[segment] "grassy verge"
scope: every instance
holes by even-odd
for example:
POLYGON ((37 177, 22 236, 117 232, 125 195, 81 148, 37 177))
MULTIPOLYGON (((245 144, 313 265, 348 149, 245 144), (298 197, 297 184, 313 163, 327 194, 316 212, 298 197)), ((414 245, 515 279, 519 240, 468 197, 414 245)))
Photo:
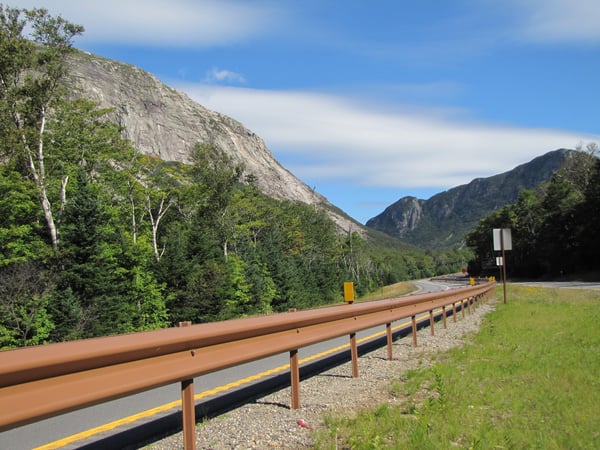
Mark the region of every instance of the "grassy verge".
MULTIPOLYGON (((373 411, 363 411, 353 418, 331 417, 326 420, 327 429, 316 434, 317 448, 326 449, 342 448, 363 449, 391 448, 414 449, 476 448, 485 449, 600 449, 600 291, 561 290, 509 286, 507 305, 498 302, 496 311, 487 315, 479 332, 467 346, 438 355, 432 368, 410 372, 402 379, 394 382, 390 390, 396 401, 385 404, 373 411)), ((502 298, 501 287, 496 296, 502 298)))
POLYGON ((376 291, 360 297, 357 301, 370 301, 396 297, 401 296, 407 294, 416 290, 416 286, 408 282, 400 282, 384 287, 376 291))

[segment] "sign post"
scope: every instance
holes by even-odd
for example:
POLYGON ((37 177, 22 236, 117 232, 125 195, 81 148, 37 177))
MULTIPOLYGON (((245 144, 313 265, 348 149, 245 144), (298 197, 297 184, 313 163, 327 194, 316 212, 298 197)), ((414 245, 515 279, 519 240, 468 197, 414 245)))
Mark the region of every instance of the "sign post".
POLYGON ((511 228, 504 228, 502 229, 493 229, 493 243, 495 251, 501 251, 501 257, 497 259, 497 265, 501 266, 502 268, 503 287, 504 303, 505 305, 507 303, 506 296, 506 265, 505 250, 512 250, 511 228))

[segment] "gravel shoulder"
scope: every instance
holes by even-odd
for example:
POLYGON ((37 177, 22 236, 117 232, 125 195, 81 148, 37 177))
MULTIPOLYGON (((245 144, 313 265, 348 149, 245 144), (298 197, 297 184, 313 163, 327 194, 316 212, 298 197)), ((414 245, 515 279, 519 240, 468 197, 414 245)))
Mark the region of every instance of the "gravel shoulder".
MULTIPOLYGON (((390 381, 400 379, 407 371, 430 366, 433 354, 464 345, 478 329, 484 316, 495 308, 495 300, 491 299, 464 314, 458 313, 455 322, 449 316, 445 330, 441 322, 435 322, 435 336, 431 336, 429 327, 419 330, 417 336, 418 346, 412 347, 412 335, 393 341, 393 360, 388 361, 386 347, 359 356, 359 378, 353 378, 350 361, 302 381, 300 390, 301 410, 290 410, 291 392, 289 387, 257 399, 225 414, 202 422, 196 427, 197 448, 218 450, 235 449, 308 449, 313 447, 313 431, 323 427, 324 419, 327 415, 340 415, 353 416, 357 410, 398 401, 390 393, 390 381), (300 426, 299 421, 307 426, 300 426)), ((146 448, 154 450, 183 449, 182 433, 178 433, 156 442, 146 448)))

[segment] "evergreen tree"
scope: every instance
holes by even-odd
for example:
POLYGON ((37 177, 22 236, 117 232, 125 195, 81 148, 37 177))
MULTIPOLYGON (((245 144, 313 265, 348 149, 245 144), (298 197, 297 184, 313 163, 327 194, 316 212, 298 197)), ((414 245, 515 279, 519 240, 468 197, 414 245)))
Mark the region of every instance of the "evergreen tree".
POLYGON ((600 233, 597 231, 600 230, 600 160, 596 159, 590 178, 590 181, 585 190, 585 199, 579 206, 575 214, 577 223, 581 225, 578 230, 577 234, 577 238, 581 246, 581 265, 583 270, 587 271, 600 269, 600 233))
POLYGON ((11 170, 8 166, 0 165, 0 267, 35 260, 42 260, 51 254, 51 250, 45 238, 45 231, 40 225, 42 217, 37 203, 35 186, 28 179, 23 179, 19 173, 11 170))
POLYGON ((0 267, 0 349, 46 343, 55 325, 49 313, 49 293, 51 289, 50 274, 40 265, 33 262, 18 262, 8 266, 0 267))

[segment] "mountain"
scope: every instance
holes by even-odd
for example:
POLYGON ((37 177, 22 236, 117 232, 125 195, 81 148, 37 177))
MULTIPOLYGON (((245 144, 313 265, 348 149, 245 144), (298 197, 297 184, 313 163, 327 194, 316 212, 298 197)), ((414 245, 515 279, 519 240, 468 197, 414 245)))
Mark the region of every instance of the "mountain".
POLYGON ((507 172, 487 178, 478 178, 465 185, 459 186, 435 195, 427 200, 418 199, 414 197, 404 197, 388 207, 379 215, 368 220, 365 225, 422 248, 435 249, 459 246, 465 234, 475 226, 479 220, 491 212, 516 201, 521 190, 534 188, 545 181, 549 180, 554 173, 563 166, 567 159, 576 157, 577 152, 573 150, 559 149, 538 157, 507 172))
POLYGON ((67 83, 73 97, 82 97, 97 102, 102 108, 112 108, 111 116, 122 128, 122 134, 143 154, 155 156, 163 160, 189 163, 192 148, 198 143, 216 144, 236 162, 245 165, 245 175, 254 174, 257 186, 266 194, 274 198, 301 202, 325 209, 341 230, 362 231, 362 226, 333 205, 324 197, 309 187, 278 163, 261 138, 234 119, 206 108, 191 99, 182 92, 167 86, 152 75, 134 66, 79 51, 69 58, 69 75, 67 83))

